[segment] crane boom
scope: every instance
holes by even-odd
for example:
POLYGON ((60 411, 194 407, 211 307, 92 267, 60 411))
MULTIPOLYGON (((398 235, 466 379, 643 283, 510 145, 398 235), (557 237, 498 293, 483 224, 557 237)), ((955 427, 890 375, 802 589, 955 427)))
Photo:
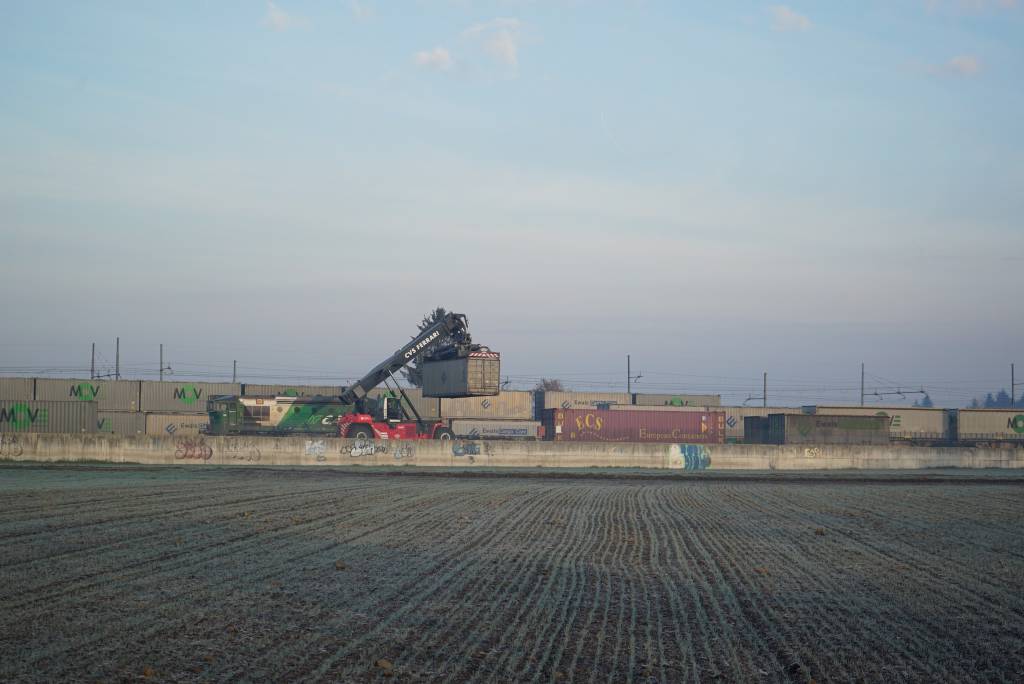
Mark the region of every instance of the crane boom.
POLYGON ((419 333, 409 342, 376 366, 358 381, 344 390, 340 396, 343 403, 355 404, 366 396, 368 392, 376 387, 402 368, 421 356, 435 342, 446 337, 451 339, 451 343, 429 355, 429 358, 457 358, 466 355, 474 349, 468 327, 468 320, 465 314, 447 313, 444 317, 419 333))

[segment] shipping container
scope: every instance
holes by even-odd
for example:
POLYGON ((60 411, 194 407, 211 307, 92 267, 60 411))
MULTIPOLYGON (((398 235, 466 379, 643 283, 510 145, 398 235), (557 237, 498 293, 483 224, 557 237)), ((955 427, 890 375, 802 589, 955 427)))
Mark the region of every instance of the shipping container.
POLYGON ((147 435, 156 436, 193 436, 205 432, 209 422, 209 415, 152 413, 146 415, 145 431, 147 435))
POLYGON ((562 391, 560 392, 542 392, 538 393, 539 398, 538 407, 544 410, 554 409, 595 408, 606 408, 613 405, 632 405, 632 395, 627 393, 599 392, 572 392, 562 391))
POLYGON ((34 390, 34 378, 0 378, 0 400, 12 400, 31 401, 35 399, 34 390))
POLYGON ((544 426, 546 438, 556 441, 643 442, 689 443, 698 444, 722 444, 725 438, 725 414, 721 412, 703 411, 623 411, 592 409, 549 409, 544 412, 544 426))
POLYGON ((423 395, 427 397, 450 397, 494 396, 499 394, 500 382, 500 354, 496 352, 481 351, 470 353, 468 357, 421 363, 423 395))
POLYGON ((743 442, 750 444, 765 444, 769 443, 769 420, 767 416, 746 416, 743 421, 744 425, 744 435, 743 442))
POLYGON ((241 394, 241 385, 236 383, 203 383, 142 381, 141 386, 141 409, 147 413, 155 412, 178 413, 205 413, 208 398, 218 395, 230 395, 237 396, 241 394))
MULTIPOLYGON (((404 392, 421 418, 426 421, 435 421, 440 419, 440 399, 433 397, 424 397, 420 388, 405 388, 404 392)), ((379 387, 369 391, 366 396, 376 399, 380 397, 383 393, 391 391, 383 387, 379 387)), ((404 411, 408 414, 410 413, 409 409, 404 399, 401 402, 404 411)), ((415 419, 414 415, 408 415, 408 419, 415 419)))
MULTIPOLYGON (((712 410, 725 412, 726 442, 731 443, 740 443, 745 441, 744 419, 749 416, 756 416, 765 417, 771 413, 800 414, 801 408, 777 407, 764 407, 748 406, 732 407, 714 406, 712 410)), ((611 406, 612 410, 625 411, 703 411, 705 407, 689 406, 611 406)))
POLYGON ((890 443, 889 430, 889 418, 884 416, 869 416, 829 415, 817 414, 811 415, 769 414, 768 442, 773 444, 840 445, 883 445, 890 443))
POLYGON ((140 411, 140 382, 124 380, 72 379, 53 379, 37 378, 35 384, 35 400, 52 401, 71 401, 96 402, 98 411, 140 411))
POLYGON ((335 397, 341 394, 341 386, 269 384, 258 384, 244 383, 242 387, 243 396, 278 396, 311 397, 316 396, 335 397))
POLYGON ((1015 409, 960 409, 958 413, 958 436, 961 441, 970 442, 986 441, 1024 443, 1024 407, 1015 409))
POLYGON ((695 406, 702 407, 719 406, 721 402, 721 396, 716 394, 644 394, 638 393, 633 395, 633 404, 640 406, 695 406))
POLYGON ((445 418, 503 419, 533 420, 534 416, 534 397, 532 392, 524 391, 506 391, 494 396, 451 399, 445 398, 440 400, 441 415, 445 418))
POLYGON ((117 412, 97 411, 97 432, 121 435, 134 435, 145 434, 146 430, 145 414, 137 412, 117 412))
POLYGON ((490 420, 468 419, 456 419, 450 421, 451 430, 456 437, 470 439, 537 439, 540 435, 541 422, 529 420, 490 420))
POLYGON ((97 401, 34 401, 0 400, 0 432, 53 433, 95 433, 97 425, 97 401))
POLYGON ((828 415, 881 416, 888 418, 890 422, 890 438, 894 441, 941 442, 949 439, 948 412, 943 408, 887 407, 817 406, 814 412, 828 415))

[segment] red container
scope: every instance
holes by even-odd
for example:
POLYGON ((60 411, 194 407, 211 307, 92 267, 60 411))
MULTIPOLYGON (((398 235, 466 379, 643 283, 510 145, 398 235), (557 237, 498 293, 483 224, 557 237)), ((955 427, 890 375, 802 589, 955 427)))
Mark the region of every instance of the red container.
POLYGON ((720 444, 725 442, 725 412, 715 411, 626 411, 575 409, 550 409, 544 411, 544 422, 546 439, 557 441, 590 442, 648 442, 710 444, 720 444))

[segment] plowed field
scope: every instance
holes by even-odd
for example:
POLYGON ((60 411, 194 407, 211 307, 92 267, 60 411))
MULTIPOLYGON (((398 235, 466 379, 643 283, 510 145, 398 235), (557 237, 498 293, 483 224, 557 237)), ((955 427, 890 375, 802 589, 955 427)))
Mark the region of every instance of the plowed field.
POLYGON ((828 478, 589 477, 463 476, 310 470, 21 466, 0 466, 0 681, 122 680, 531 681, 1021 681, 1024 677, 1024 486, 1019 479, 960 475, 922 481, 907 477, 828 478))

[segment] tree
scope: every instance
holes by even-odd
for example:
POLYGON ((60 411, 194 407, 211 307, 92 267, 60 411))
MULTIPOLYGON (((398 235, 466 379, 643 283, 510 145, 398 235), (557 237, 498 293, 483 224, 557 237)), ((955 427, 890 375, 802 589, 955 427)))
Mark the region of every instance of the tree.
POLYGON ((976 409, 981 407, 979 403, 977 398, 972 398, 971 402, 967 408, 976 409))
POLYGON ((992 393, 988 393, 984 401, 984 408, 988 409, 989 408, 995 408, 995 400, 992 393))
POLYGON ((926 393, 920 401, 916 400, 912 406, 923 408, 931 408, 935 406, 927 393, 926 393))
MULTIPOLYGON (((439 338, 426 347, 423 352, 414 359, 411 365, 402 370, 404 379, 415 387, 422 387, 422 371, 420 364, 421 357, 428 356, 440 347, 452 343, 451 336, 443 333, 439 338)), ((438 307, 424 316, 418 326, 420 333, 444 318, 448 313, 444 307, 438 307)))
POLYGON ((1010 408, 1010 397, 1005 389, 1001 389, 998 393, 996 397, 995 406, 997 408, 1010 408))
POLYGON ((565 391, 561 381, 557 379, 553 379, 541 378, 541 379, 534 388, 535 391, 565 391))

